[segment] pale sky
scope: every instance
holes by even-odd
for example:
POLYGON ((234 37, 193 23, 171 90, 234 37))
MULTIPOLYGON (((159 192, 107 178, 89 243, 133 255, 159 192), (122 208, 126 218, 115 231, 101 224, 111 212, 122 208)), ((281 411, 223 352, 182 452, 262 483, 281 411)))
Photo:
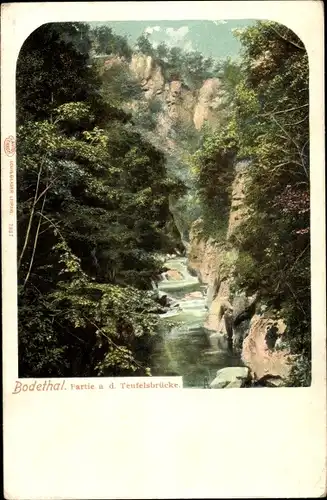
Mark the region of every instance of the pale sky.
POLYGON ((140 34, 144 32, 148 33, 150 37, 150 41, 156 46, 163 41, 170 46, 178 46, 186 50, 197 50, 206 56, 211 56, 215 58, 223 58, 227 56, 238 57, 240 49, 240 44, 231 31, 236 28, 241 28, 253 24, 255 20, 242 20, 194 21, 143 21, 95 22, 89 24, 94 25, 100 25, 104 24, 110 26, 114 32, 120 35, 126 35, 131 45, 133 45, 140 34))

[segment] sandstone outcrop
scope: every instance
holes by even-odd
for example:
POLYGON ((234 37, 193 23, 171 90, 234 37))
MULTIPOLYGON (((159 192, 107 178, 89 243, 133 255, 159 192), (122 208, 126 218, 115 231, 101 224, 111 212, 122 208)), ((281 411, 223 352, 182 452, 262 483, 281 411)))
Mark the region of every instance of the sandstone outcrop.
POLYGON ((216 123, 219 116, 218 108, 221 98, 220 81, 216 78, 210 78, 204 81, 199 90, 193 90, 188 87, 179 80, 165 81, 161 67, 154 60, 151 56, 135 53, 132 57, 129 67, 131 74, 139 81, 144 93, 145 100, 148 101, 155 99, 161 103, 162 108, 157 117, 157 121, 156 134, 165 139, 166 143, 165 146, 171 149, 176 146, 172 140, 168 136, 171 129, 174 125, 178 124, 182 127, 188 127, 200 130, 206 121, 212 124, 216 123))
MULTIPOLYGON (((256 301, 243 295, 232 298, 230 290, 230 280, 233 263, 237 257, 237 253, 232 249, 227 249, 228 240, 238 225, 245 213, 244 201, 245 189, 247 162, 239 162, 235 167, 235 175, 232 187, 231 207, 227 233, 225 242, 219 244, 211 239, 206 240, 199 236, 201 225, 201 219, 195 222, 190 232, 190 247, 188 253, 189 267, 197 272, 200 281, 208 285, 207 296, 207 303, 209 310, 207 319, 204 327, 226 337, 237 336, 237 343, 240 343, 240 331, 244 325, 238 328, 238 331, 230 332, 238 325, 249 318, 251 312, 248 308, 256 301)), ((243 331, 242 339, 245 333, 243 331)))
POLYGON ((210 124, 217 116, 216 111, 220 103, 220 83, 219 79, 215 78, 212 78, 205 80, 202 86, 199 91, 197 102, 194 109, 193 121, 196 129, 199 131, 207 120, 210 124))
POLYGON ((242 361, 249 367, 254 378, 258 385, 262 384, 266 386, 282 386, 290 373, 292 358, 287 348, 278 348, 277 340, 281 345, 286 328, 286 326, 282 319, 276 319, 255 314, 252 318, 250 323, 249 332, 243 343, 242 352, 242 361))
POLYGON ((160 66, 154 64, 152 57, 141 54, 133 54, 129 67, 132 73, 140 83, 146 99, 149 99, 162 92, 165 84, 164 79, 160 66))

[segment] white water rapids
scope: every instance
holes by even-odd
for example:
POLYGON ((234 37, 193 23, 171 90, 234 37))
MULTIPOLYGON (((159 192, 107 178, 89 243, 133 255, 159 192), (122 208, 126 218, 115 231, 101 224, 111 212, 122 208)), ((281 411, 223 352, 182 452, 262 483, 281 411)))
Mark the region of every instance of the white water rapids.
POLYGON ((165 266, 170 270, 174 270, 182 276, 182 279, 168 279, 164 275, 162 281, 158 283, 158 288, 162 295, 167 294, 171 303, 169 311, 160 317, 173 319, 177 322, 183 322, 184 326, 183 331, 188 327, 197 325, 202 326, 204 322, 207 312, 205 292, 205 286, 201 286, 197 277, 192 276, 187 269, 187 260, 184 256, 165 261, 165 266))
POLYGON ((205 387, 207 381, 213 379, 218 369, 228 366, 239 365, 239 360, 229 352, 222 350, 218 351, 213 348, 210 339, 210 333, 204 329, 205 320, 208 313, 208 307, 206 293, 206 286, 200 284, 198 278, 191 275, 187 268, 187 259, 183 257, 175 257, 165 261, 164 265, 169 271, 163 274, 162 279, 158 284, 158 291, 161 298, 166 295, 169 303, 169 307, 166 313, 160 315, 160 339, 152 357, 152 371, 154 375, 182 375, 184 387, 205 387))

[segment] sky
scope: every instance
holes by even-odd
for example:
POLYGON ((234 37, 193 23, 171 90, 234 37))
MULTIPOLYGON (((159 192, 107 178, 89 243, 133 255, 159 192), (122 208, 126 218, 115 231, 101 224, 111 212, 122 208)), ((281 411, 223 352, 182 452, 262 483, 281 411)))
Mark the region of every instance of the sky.
POLYGON ((151 41, 155 46, 164 41, 169 47, 178 46, 188 51, 196 50, 201 52, 206 57, 212 57, 216 59, 224 58, 228 56, 234 58, 239 56, 241 45, 232 33, 233 29, 240 28, 254 24, 254 20, 241 20, 194 21, 146 21, 142 22, 136 21, 97 22, 89 23, 93 26, 106 25, 111 27, 115 33, 127 36, 130 45, 133 45, 138 37, 144 32, 148 33, 151 41))

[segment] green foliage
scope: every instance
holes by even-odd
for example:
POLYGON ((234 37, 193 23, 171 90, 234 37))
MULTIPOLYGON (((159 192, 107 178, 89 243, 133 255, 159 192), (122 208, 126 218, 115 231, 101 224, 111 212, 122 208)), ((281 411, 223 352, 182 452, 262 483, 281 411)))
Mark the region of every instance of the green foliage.
POLYGON ((202 86, 204 80, 212 76, 212 70, 213 60, 210 58, 205 58, 200 52, 194 51, 185 51, 179 47, 172 47, 169 51, 164 61, 158 57, 160 65, 163 67, 164 76, 168 81, 175 80, 182 80, 185 85, 192 89, 196 89, 202 86))
POLYGON ((186 51, 179 47, 169 47, 163 42, 159 44, 156 48, 152 45, 149 39, 149 34, 144 33, 136 40, 136 50, 144 54, 153 58, 156 64, 160 66, 163 72, 164 77, 166 81, 180 80, 188 87, 194 89, 200 88, 204 80, 214 75, 213 67, 214 61, 210 58, 203 57, 203 54, 197 51, 186 51))
POLYGON ((122 36, 115 34, 111 28, 107 26, 101 26, 93 29, 90 35, 92 42, 92 47, 96 54, 117 55, 126 58, 126 60, 130 60, 132 55, 132 51, 130 47, 126 38, 122 36))
MULTIPOLYGON (((180 149, 182 149, 188 155, 193 154, 198 148, 200 144, 203 139, 203 132, 196 130, 192 122, 190 123, 185 123, 185 120, 181 119, 176 119, 173 125, 170 130, 170 135, 178 144, 180 149)), ((183 158, 181 158, 185 160, 185 153, 183 158)))
POLYGON ((196 176, 198 188, 198 195, 202 209, 203 225, 203 232, 208 236, 221 239, 222 233, 226 231, 227 227, 230 205, 231 189, 231 185, 234 175, 234 163, 237 144, 232 126, 221 131, 217 131, 205 137, 201 148, 193 155, 192 162, 193 170, 196 176))
POLYGON ((136 48, 137 50, 145 55, 149 56, 153 56, 155 52, 153 47, 149 39, 149 35, 146 33, 142 33, 138 38, 136 42, 136 48))
POLYGON ((53 305, 63 310, 62 318, 69 327, 75 331, 88 330, 92 335, 95 348, 100 349, 104 356, 94 367, 95 373, 103 375, 109 375, 131 371, 144 374, 147 367, 138 362, 133 355, 133 351, 137 338, 155 333, 157 324, 157 317, 156 313, 158 308, 149 293, 140 291, 131 287, 123 287, 92 281, 81 268, 80 261, 70 250, 65 242, 60 242, 53 249, 61 254, 59 261, 63 266, 59 274, 63 276, 63 280, 58 282, 58 289, 50 295, 53 305))
POLYGON ((71 41, 71 26, 66 34, 63 25, 52 25, 49 32, 45 26, 34 32, 23 46, 17 66, 18 108, 18 199, 17 222, 18 226, 19 312, 19 376, 89 376, 115 374, 150 374, 146 358, 148 339, 156 330, 158 306, 152 297, 152 283, 160 278, 161 264, 155 254, 174 251, 177 235, 172 233, 169 197, 180 192, 181 186, 167 175, 164 155, 142 138, 119 107, 130 89, 115 88, 107 74, 102 82, 95 67, 90 67, 88 59, 71 41), (38 106, 32 108, 28 99, 33 89, 25 84, 23 76, 38 66, 42 69, 35 95, 38 106), (70 60, 71 71, 50 72, 66 58, 70 60), (88 91, 81 96, 76 91, 83 73, 88 91), (49 88, 57 91, 53 99, 48 94, 49 88), (112 87, 106 87, 106 100, 101 93, 106 83, 112 87), (31 51, 37 41, 39 46, 35 53, 31 51), (50 53, 53 59, 48 66, 50 53))
POLYGON ((268 22, 259 24, 241 33, 240 38, 244 45, 244 81, 237 89, 237 97, 240 146, 240 155, 251 155, 251 165, 248 182, 251 187, 247 191, 246 202, 252 215, 240 228, 241 249, 250 254, 255 263, 251 273, 242 275, 240 265, 236 266, 235 275, 243 278, 247 289, 260 289, 261 295, 274 306, 280 308, 288 325, 288 342, 293 353, 299 353, 301 361, 295 365, 291 378, 293 385, 305 385, 310 378, 310 273, 309 206, 309 139, 308 94, 309 76, 307 55, 301 41, 288 29, 275 23, 268 22))
POLYGON ((304 46, 294 33, 284 26, 271 22, 260 22, 238 34, 243 46, 242 61, 238 64, 227 63, 216 69, 222 81, 225 109, 228 102, 223 131, 218 131, 206 138, 201 148, 194 156, 194 167, 197 173, 204 223, 211 220, 208 230, 210 236, 215 236, 215 226, 227 215, 230 202, 230 189, 235 161, 249 160, 249 165, 245 173, 245 205, 248 213, 230 239, 238 252, 233 273, 234 288, 250 294, 257 292, 268 306, 279 311, 288 325, 286 338, 292 353, 298 355, 289 383, 295 385, 306 385, 310 379, 310 251, 309 148, 309 119, 308 96, 309 76, 308 59, 304 46))
POLYGON ((99 72, 101 76, 102 85, 101 92, 104 100, 117 107, 123 107, 127 101, 130 101, 134 99, 139 99, 143 93, 139 83, 135 79, 132 75, 127 65, 118 63, 113 60, 112 64, 101 68, 99 72))
POLYGON ((156 114, 151 108, 147 102, 142 102, 144 103, 139 103, 137 110, 133 114, 133 122, 136 128, 143 131, 148 132, 154 132, 156 128, 157 124, 156 118, 156 114))
MULTIPOLYGON (((291 373, 286 383, 287 387, 294 387, 298 386, 307 387, 311 385, 311 357, 307 353, 301 355, 297 357, 295 361, 292 361, 293 365, 291 373)), ((307 340, 310 342, 310 339, 307 340)))
POLYGON ((96 97, 96 87, 97 77, 90 68, 88 52, 89 44, 87 37, 83 35, 84 31, 87 32, 87 27, 79 23, 66 23, 59 25, 52 23, 41 26, 30 35, 22 46, 17 62, 16 81, 18 123, 31 119, 45 119, 50 117, 53 109, 68 101, 78 101, 82 102, 96 97), (78 44, 76 39, 82 34, 83 38, 78 44))

